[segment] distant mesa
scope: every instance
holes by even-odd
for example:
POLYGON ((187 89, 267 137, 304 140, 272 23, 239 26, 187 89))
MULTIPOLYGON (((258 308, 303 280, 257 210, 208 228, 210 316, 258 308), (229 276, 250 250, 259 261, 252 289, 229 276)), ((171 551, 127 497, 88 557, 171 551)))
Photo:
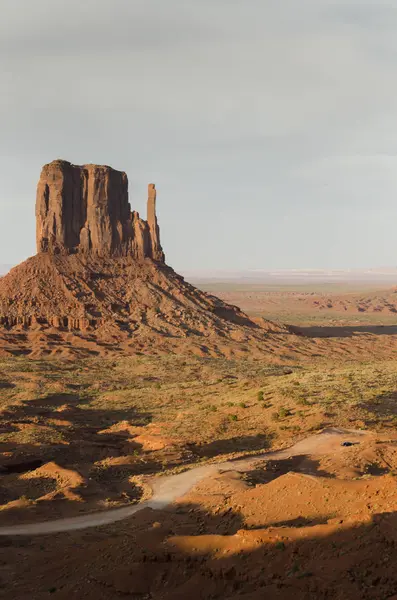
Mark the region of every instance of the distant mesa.
POLYGON ((37 252, 42 252, 71 254, 76 252, 101 256, 132 256, 138 259, 149 258, 161 262, 165 261, 160 241, 160 236, 156 213, 156 192, 154 183, 148 185, 147 221, 142 220, 136 211, 132 212, 128 199, 128 179, 126 173, 115 170, 108 166, 88 165, 78 166, 63 160, 56 160, 43 167, 37 189, 36 212, 36 226, 37 252))

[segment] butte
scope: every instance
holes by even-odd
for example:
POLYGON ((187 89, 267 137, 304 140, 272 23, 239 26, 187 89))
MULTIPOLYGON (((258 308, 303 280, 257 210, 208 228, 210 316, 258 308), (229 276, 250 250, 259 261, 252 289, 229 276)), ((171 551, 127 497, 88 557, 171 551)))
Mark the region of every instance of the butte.
POLYGON ((28 355, 33 358, 48 355, 64 357, 107 355, 114 353, 135 354, 192 353, 203 356, 256 356, 271 355, 275 341, 291 334, 287 329, 265 320, 250 318, 239 309, 192 286, 166 264, 156 214, 156 190, 154 184, 149 184, 146 221, 130 208, 127 175, 108 166, 89 165, 77 166, 63 160, 56 160, 43 167, 37 189, 36 210, 36 230, 37 254, 14 268, 0 280, 0 354, 28 355))

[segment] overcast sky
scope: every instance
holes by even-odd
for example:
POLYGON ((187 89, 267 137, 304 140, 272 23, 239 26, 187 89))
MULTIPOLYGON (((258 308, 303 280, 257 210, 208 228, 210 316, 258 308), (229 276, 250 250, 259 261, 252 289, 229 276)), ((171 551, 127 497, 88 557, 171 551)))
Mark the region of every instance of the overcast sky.
POLYGON ((397 264, 397 0, 0 0, 0 263, 16 263, 35 252, 34 206, 36 186, 42 164, 61 157, 77 164, 91 162, 108 164, 129 174, 131 206, 144 213, 147 182, 156 182, 162 242, 169 262, 175 269, 235 269, 372 267, 397 264))

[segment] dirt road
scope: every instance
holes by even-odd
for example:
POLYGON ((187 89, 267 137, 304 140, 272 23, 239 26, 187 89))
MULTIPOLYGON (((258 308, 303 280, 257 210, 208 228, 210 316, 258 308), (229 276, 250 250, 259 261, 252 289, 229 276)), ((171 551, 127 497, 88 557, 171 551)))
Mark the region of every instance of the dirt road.
POLYGON ((24 524, 0 528, 0 536, 17 535, 35 535, 55 533, 90 528, 109 524, 125 519, 146 508, 157 509, 162 509, 182 497, 203 479, 210 477, 221 472, 238 469, 242 471, 250 469, 254 462, 288 458, 301 455, 317 456, 333 452, 343 451, 342 442, 346 440, 358 441, 366 432, 335 429, 328 429, 303 439, 288 449, 264 453, 259 456, 239 460, 201 466, 179 474, 155 478, 151 483, 153 494, 150 500, 128 507, 50 521, 30 524, 24 524))

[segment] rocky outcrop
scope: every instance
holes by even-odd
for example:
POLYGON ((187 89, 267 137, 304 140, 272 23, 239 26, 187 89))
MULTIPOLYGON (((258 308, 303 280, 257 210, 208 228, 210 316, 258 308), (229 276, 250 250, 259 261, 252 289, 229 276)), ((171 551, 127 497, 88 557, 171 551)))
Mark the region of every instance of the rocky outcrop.
POLYGON ((155 184, 149 184, 148 189, 147 218, 149 229, 151 242, 152 258, 161 262, 164 262, 165 257, 160 243, 160 235, 159 228, 157 220, 156 211, 156 197, 157 193, 155 188, 155 184))
POLYGON ((141 355, 145 353, 192 352, 201 356, 253 356, 256 351, 260 357, 268 355, 267 336, 282 332, 289 349, 290 339, 286 337, 287 330, 269 322, 252 320, 238 308, 195 288, 165 264, 156 214, 156 188, 150 183, 148 190, 147 220, 143 220, 136 211, 131 211, 128 196, 128 182, 126 174, 106 166, 89 165, 77 166, 65 161, 57 160, 43 167, 37 190, 36 214, 37 220, 37 254, 14 268, 0 280, 0 354, 26 354, 33 358, 51 355, 59 357, 108 356, 115 352, 141 355))
POLYGON ((43 167, 37 190, 36 209, 36 227, 37 251, 55 254, 69 254, 80 253, 101 256, 132 256, 138 259, 151 258, 156 261, 164 262, 164 254, 161 247, 156 212, 156 190, 153 184, 149 185, 148 212, 148 221, 142 220, 137 212, 131 212, 128 196, 128 180, 127 175, 108 166, 89 165, 77 166, 62 160, 57 160, 43 167))

